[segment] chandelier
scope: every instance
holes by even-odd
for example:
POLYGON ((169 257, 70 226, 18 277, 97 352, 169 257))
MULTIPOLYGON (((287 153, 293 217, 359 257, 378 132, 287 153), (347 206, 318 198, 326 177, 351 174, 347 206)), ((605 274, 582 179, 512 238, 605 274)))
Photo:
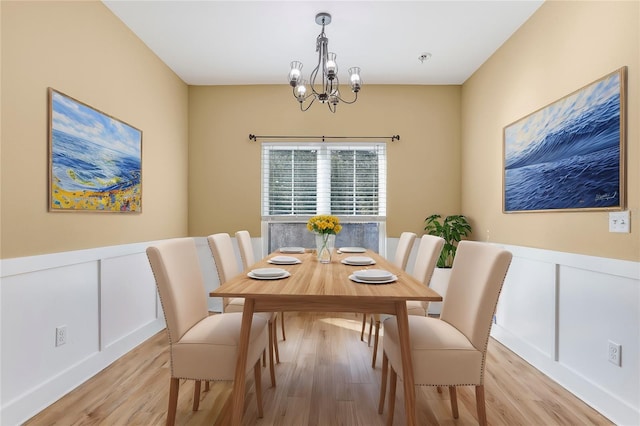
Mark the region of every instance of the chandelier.
POLYGON ((318 13, 315 18, 315 22, 323 28, 316 41, 316 51, 318 55, 318 64, 311 73, 309 82, 303 79, 302 72, 303 63, 296 61, 291 62, 291 69, 288 76, 289 83, 293 89, 293 95, 299 103, 302 111, 307 111, 316 99, 320 102, 328 105, 330 111, 335 113, 338 102, 349 104, 355 103, 361 86, 360 67, 349 68, 350 87, 356 96, 352 101, 346 101, 340 95, 339 90, 338 67, 336 61, 336 54, 328 51, 328 39, 325 34, 325 26, 331 22, 331 15, 327 13, 318 13))

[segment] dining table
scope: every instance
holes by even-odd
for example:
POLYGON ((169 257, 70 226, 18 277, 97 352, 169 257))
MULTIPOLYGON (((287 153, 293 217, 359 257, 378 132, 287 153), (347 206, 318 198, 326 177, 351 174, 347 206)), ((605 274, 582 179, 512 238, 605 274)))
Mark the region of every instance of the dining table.
POLYGON ((210 293, 211 297, 235 298, 240 297, 245 299, 231 403, 231 425, 241 425, 244 406, 247 353, 253 314, 257 312, 343 312, 392 314, 397 318, 403 373, 404 402, 407 425, 416 425, 414 380, 410 348, 407 306, 407 300, 430 301, 442 301, 442 296, 370 249, 357 255, 369 257, 376 263, 366 266, 345 264, 345 259, 353 254, 335 250, 329 263, 319 263, 314 250, 307 249, 298 253, 288 253, 287 256, 297 258, 300 263, 281 265, 270 264, 270 259, 283 253, 276 251, 257 262, 242 273, 232 278, 210 293), (395 275, 393 282, 382 284, 366 284, 352 280, 354 272, 367 268, 388 271, 395 275), (278 279, 257 279, 251 271, 271 267, 283 268, 289 275, 278 279))

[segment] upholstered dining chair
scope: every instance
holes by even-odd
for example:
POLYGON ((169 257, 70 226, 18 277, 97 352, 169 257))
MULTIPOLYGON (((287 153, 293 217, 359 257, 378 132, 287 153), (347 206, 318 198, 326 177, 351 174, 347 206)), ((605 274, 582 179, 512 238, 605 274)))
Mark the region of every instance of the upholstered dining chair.
MULTIPOLYGON (((478 421, 480 425, 487 425, 484 391, 484 377, 487 347, 492 320, 504 280, 513 255, 503 248, 485 243, 464 240, 459 243, 443 308, 439 318, 409 316, 410 349, 415 385, 448 386, 449 390, 453 417, 458 418, 456 386, 475 386, 478 421)), ((382 380, 379 405, 379 414, 383 412, 387 380, 387 371, 390 366, 390 382, 388 424, 393 421, 397 375, 403 376, 399 338, 396 317, 390 317, 384 321, 382 380)))
MULTIPOLYGON (((444 239, 440 237, 429 235, 423 235, 420 240, 419 246, 411 275, 426 286, 428 286, 437 262, 444 244, 444 239)), ((375 323, 375 332, 372 363, 372 368, 375 368, 376 362, 381 320, 388 317, 388 315, 372 314, 371 324, 375 323)), ((424 301, 407 301, 407 309, 408 315, 426 316, 428 311, 428 302, 424 301)), ((369 338, 369 343, 371 339, 371 327, 370 325, 369 338)))
MULTIPOLYGON (((414 232, 402 232, 400 236, 393 260, 393 264, 404 271, 408 262, 413 244, 417 236, 414 232)), ((368 316, 365 313, 363 316, 361 334, 361 341, 364 341, 364 334, 368 316)), ((370 315, 372 325, 375 322, 379 322, 379 316, 370 315)), ((369 333, 369 340, 368 344, 370 344, 370 339, 372 326, 370 326, 369 333)))
POLYGON ((406 268, 414 242, 417 237, 416 233, 410 232, 402 232, 400 236, 393 261, 394 265, 403 270, 406 268))
MULTIPOLYGON (((230 279, 240 274, 231 238, 228 233, 220 233, 209 235, 207 239, 215 264, 219 280, 221 285, 230 279)), ((265 318, 268 322, 268 329, 269 363, 271 382, 272 387, 276 385, 275 377, 274 358, 274 350, 277 363, 279 363, 279 357, 275 327, 277 314, 266 312, 255 314, 265 318)), ((223 313, 239 312, 243 312, 244 308, 244 298, 223 298, 223 313)))
MULTIPOLYGON (((251 241, 251 237, 249 232, 245 230, 235 232, 235 236, 237 241, 242 262, 243 266, 243 270, 247 271, 255 262, 255 256, 252 245, 251 241)), ((280 312, 281 329, 283 340, 286 340, 285 329, 284 316, 284 312, 280 312)))
MULTIPOLYGON (((242 319, 242 314, 237 313, 227 314, 209 315, 206 292, 200 267, 195 243, 192 238, 178 238, 158 243, 147 248, 146 252, 154 275, 165 318, 170 348, 170 370, 171 374, 168 409, 166 423, 172 426, 175 422, 180 380, 185 379, 195 380, 193 410, 198 411, 201 381, 230 380, 234 379, 242 319)), ((258 414, 262 418, 262 394, 260 357, 267 345, 268 337, 267 320, 256 315, 253 320, 251 328, 247 362, 247 369, 254 368, 258 414)))

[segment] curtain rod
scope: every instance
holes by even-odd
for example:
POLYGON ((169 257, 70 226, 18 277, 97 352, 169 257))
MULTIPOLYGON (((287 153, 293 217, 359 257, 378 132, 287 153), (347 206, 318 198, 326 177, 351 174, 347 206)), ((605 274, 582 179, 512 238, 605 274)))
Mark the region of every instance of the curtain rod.
POLYGON ((305 139, 321 139, 323 143, 328 139, 391 139, 391 142, 401 139, 399 135, 385 136, 285 136, 263 135, 259 135, 249 134, 249 140, 257 141, 258 138, 263 139, 298 139, 296 140, 305 139))

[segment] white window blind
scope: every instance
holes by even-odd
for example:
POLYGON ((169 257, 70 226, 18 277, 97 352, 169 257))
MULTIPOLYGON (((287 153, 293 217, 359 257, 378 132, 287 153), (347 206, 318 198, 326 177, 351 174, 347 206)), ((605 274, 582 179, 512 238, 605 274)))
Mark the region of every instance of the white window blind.
POLYGON ((347 221, 356 219, 383 220, 386 216, 386 143, 357 143, 349 144, 317 143, 262 143, 262 154, 263 186, 262 191, 262 212, 263 220, 276 219, 285 216, 312 216, 318 214, 331 214, 336 215, 347 221))

